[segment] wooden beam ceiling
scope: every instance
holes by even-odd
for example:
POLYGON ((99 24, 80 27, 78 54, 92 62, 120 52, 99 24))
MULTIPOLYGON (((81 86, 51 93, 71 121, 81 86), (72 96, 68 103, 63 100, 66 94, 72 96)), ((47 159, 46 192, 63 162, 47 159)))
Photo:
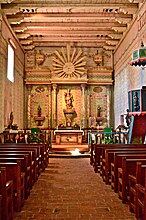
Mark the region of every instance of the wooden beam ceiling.
POLYGON ((31 1, 21 0, 0 0, 1 6, 1 13, 7 20, 17 37, 24 50, 30 50, 38 46, 48 47, 49 46, 65 46, 68 42, 81 47, 101 47, 107 50, 114 50, 125 33, 127 31, 139 8, 139 4, 143 2, 144 0, 105 0, 52 0, 48 1, 42 0, 35 0, 31 1))

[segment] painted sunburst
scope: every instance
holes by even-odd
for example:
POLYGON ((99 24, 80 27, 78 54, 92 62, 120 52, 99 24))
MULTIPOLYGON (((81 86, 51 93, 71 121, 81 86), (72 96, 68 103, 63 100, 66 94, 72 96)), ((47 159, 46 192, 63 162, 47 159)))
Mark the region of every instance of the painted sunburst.
POLYGON ((61 48, 61 52, 55 51, 56 58, 53 58, 53 60, 52 64, 54 73, 58 75, 58 77, 69 78, 75 78, 82 77, 82 76, 85 72, 85 67, 86 63, 84 60, 84 56, 82 56, 82 51, 81 49, 77 52, 76 48, 73 48, 73 52, 72 50, 71 52, 71 48, 69 44, 67 44, 66 53, 65 52, 64 48, 61 48), (72 54, 70 53, 72 52, 72 54))

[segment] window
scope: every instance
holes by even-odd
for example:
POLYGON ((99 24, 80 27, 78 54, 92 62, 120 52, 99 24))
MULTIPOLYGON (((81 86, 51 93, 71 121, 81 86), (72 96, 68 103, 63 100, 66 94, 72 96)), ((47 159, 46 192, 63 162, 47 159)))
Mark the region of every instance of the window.
POLYGON ((8 56, 7 71, 7 78, 12 82, 14 82, 14 49, 13 48, 9 43, 8 48, 8 56))

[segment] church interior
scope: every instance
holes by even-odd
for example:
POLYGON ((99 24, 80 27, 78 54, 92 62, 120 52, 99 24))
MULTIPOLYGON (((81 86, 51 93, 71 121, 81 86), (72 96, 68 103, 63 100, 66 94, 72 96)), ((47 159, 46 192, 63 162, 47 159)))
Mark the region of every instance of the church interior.
POLYGON ((24 0, 0 0, 0 137, 0 220, 35 219, 41 220, 62 219, 105 219, 110 220, 133 219, 146 220, 146 207, 145 158, 146 130, 146 0, 36 0, 32 1, 24 0), (74 194, 67 188, 69 184, 77 185, 76 178, 79 178, 79 185, 77 189, 76 197, 65 206, 67 201, 65 195, 67 190, 69 199, 74 194), (97 181, 99 188, 95 194, 99 197, 102 192, 101 201, 94 201, 88 187, 93 188, 90 179, 90 172, 95 187, 97 181), (62 206, 56 201, 44 197, 43 193, 49 194, 51 190, 51 196, 57 198, 59 193, 62 200, 62 206), (87 195, 89 204, 85 206, 84 198, 78 199, 81 186, 85 194, 87 195), (88 175, 83 167, 82 177, 88 186, 84 191, 84 185, 79 173, 82 166, 86 167, 88 175), (47 206, 47 211, 42 214, 43 205, 49 202, 51 208, 47 206), (35 201, 38 196, 40 203, 40 208, 35 201), (64 185, 59 192, 59 181, 64 185), (52 188, 44 191, 43 184, 46 190, 50 184, 52 188), (84 205, 77 208, 78 203, 84 205), (66 172, 73 174, 68 177, 66 172), (115 208, 110 205, 112 200, 115 208), (108 191, 106 199, 106 185, 108 191), (56 190, 55 195, 52 184, 56 190), (47 183, 42 182, 46 179, 47 183))

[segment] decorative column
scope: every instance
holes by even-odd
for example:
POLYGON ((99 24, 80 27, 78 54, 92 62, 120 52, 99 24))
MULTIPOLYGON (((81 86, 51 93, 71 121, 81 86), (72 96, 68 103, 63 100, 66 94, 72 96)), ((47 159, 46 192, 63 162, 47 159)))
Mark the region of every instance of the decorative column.
POLYGON ((52 91, 51 85, 48 85, 48 128, 51 128, 52 126, 52 119, 51 114, 52 116, 51 107, 52 102, 51 95, 51 89, 52 91))
POLYGON ((27 85, 28 94, 27 103, 27 128, 31 128, 31 111, 30 107, 31 99, 31 95, 32 85, 27 85))
POLYGON ((57 84, 53 84, 52 86, 53 90, 52 95, 52 128, 56 128, 57 126, 57 84))
POLYGON ((86 108, 87 110, 86 102, 86 98, 85 94, 86 84, 81 84, 82 96, 82 111, 81 126, 82 128, 86 128, 87 126, 87 113, 86 108))
POLYGON ((91 99, 90 88, 88 85, 87 90, 87 127, 89 127, 89 118, 91 115, 91 99))
POLYGON ((110 115, 111 115, 110 109, 111 97, 111 93, 110 86, 108 86, 106 87, 107 99, 107 127, 111 127, 110 115))

